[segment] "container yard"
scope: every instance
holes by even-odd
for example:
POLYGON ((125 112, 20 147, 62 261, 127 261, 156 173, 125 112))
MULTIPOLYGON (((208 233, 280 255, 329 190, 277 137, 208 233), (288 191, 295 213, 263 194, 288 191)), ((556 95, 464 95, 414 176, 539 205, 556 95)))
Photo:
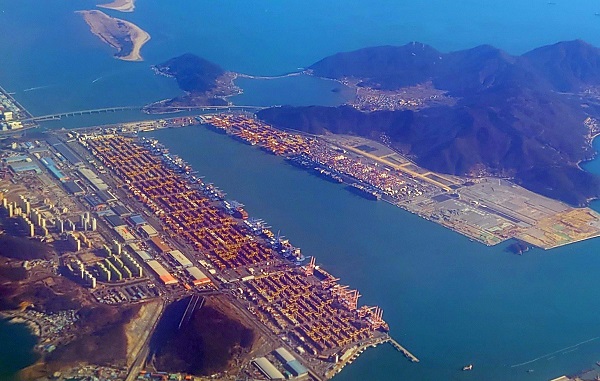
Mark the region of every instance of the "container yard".
POLYGON ((516 238, 543 249, 548 249, 600 236, 600 214, 589 208, 575 208, 524 189, 507 180, 488 177, 470 178, 432 172, 415 164, 402 155, 385 145, 385 139, 379 142, 360 137, 331 134, 324 136, 315 136, 288 131, 278 130, 245 114, 200 115, 199 120, 212 128, 252 145, 256 145, 268 152, 286 157, 291 164, 304 168, 330 181, 349 183, 347 189, 367 199, 386 201, 487 245, 495 245, 511 238, 516 238))
MULTIPOLYGON (((152 259, 137 245, 131 249, 148 265, 164 285, 176 285, 178 277, 196 286, 213 284, 218 289, 235 289, 238 304, 250 313, 251 321, 272 334, 271 339, 281 347, 280 337, 284 336, 293 341, 293 348, 316 362, 311 368, 316 379, 329 378, 334 370, 338 371, 346 362, 338 360, 345 352, 368 345, 373 345, 386 341, 389 328, 383 319, 383 311, 378 307, 358 306, 359 292, 337 284, 338 279, 317 266, 314 256, 307 265, 301 266, 304 256, 287 241, 253 227, 257 222, 241 212, 243 205, 236 202, 226 202, 213 187, 203 184, 184 161, 167 153, 157 141, 104 133, 100 134, 87 134, 78 141, 106 168, 114 174, 116 183, 122 184, 132 198, 145 206, 150 214, 159 220, 165 230, 167 238, 153 237, 148 240, 150 247, 168 260, 175 273, 170 273, 157 259, 152 259), (201 268, 212 274, 212 280, 201 268)), ((288 140, 273 138, 268 145, 282 152, 294 152, 305 143, 300 139, 288 140)), ((293 373, 304 374, 304 366, 292 361, 286 367, 293 373)))

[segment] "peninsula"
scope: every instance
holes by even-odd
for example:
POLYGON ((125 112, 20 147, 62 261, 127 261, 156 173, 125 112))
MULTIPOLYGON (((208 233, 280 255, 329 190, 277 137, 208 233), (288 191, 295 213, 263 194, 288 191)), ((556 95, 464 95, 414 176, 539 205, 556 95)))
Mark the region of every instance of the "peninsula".
POLYGON ((356 135, 379 141, 423 167, 439 173, 474 177, 491 176, 511 180, 534 192, 575 205, 585 205, 589 200, 600 197, 600 178, 580 169, 579 162, 594 158, 595 152, 591 145, 592 138, 600 132, 597 122, 600 111, 600 50, 578 39, 539 48, 520 56, 513 56, 488 45, 450 53, 442 53, 427 45, 415 42, 404 46, 381 46, 333 55, 314 64, 307 70, 313 75, 337 80, 357 89, 357 98, 346 105, 338 107, 276 107, 259 112, 258 117, 273 126, 316 134, 332 133, 356 135))
POLYGON ((77 12, 82 14, 92 33, 98 37, 104 42, 118 50, 114 57, 126 61, 143 61, 140 51, 144 44, 150 40, 150 35, 136 25, 130 22, 116 18, 111 17, 100 11, 93 10, 77 12))
POLYGON ((98 7, 108 9, 114 10, 122 12, 133 12, 135 8, 135 0, 115 0, 109 3, 97 5, 98 7))

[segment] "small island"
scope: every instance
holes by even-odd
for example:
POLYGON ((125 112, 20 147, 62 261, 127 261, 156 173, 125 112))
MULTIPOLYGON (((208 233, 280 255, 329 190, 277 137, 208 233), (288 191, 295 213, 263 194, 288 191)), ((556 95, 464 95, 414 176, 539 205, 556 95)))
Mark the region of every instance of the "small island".
POLYGON ((186 53, 153 67, 157 74, 175 78, 180 89, 185 91, 185 95, 170 99, 164 100, 147 105, 144 109, 147 113, 154 114, 173 112, 204 106, 225 106, 230 105, 228 97, 241 93, 241 89, 233 83, 239 74, 226 71, 216 64, 190 53, 186 53))
POLYGON ((97 36, 104 42, 118 50, 114 57, 126 61, 143 61, 140 51, 143 45, 150 40, 150 35, 133 23, 123 20, 111 17, 100 11, 94 10, 77 12, 82 14, 86 22, 90 27, 92 33, 97 36))
POLYGON ((98 5, 98 7, 108 9, 114 10, 122 12, 133 12, 135 8, 135 0, 114 0, 113 2, 98 5))

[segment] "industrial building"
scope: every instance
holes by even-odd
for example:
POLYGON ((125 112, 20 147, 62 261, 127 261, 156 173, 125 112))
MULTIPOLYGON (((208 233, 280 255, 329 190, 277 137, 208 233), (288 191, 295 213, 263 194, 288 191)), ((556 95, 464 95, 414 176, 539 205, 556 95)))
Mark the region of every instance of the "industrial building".
POLYGON ((96 192, 96 196, 106 203, 116 202, 117 201, 116 196, 113 195, 110 191, 106 190, 99 190, 96 192))
POLYGON ((4 162, 8 164, 17 162, 26 161, 29 159, 27 156, 23 155, 14 155, 16 156, 11 156, 4 158, 3 159, 4 162))
POLYGON ((135 240, 135 236, 130 232, 128 227, 126 226, 118 226, 113 228, 116 233, 126 242, 130 242, 134 240, 135 240))
POLYGON ((128 208, 121 204, 117 204, 111 207, 111 208, 114 213, 120 217, 125 217, 131 215, 131 212, 128 208))
POLYGON ((74 152, 58 139, 53 137, 47 139, 48 144, 49 144, 59 153, 74 166, 82 165, 83 163, 82 161, 74 152))
POLYGON ((25 172, 34 171, 39 174, 41 170, 35 163, 26 161, 22 161, 18 162, 12 162, 8 165, 12 171, 16 173, 21 173, 25 172))
POLYGON ((284 375, 267 359, 265 357, 255 358, 252 363, 270 380, 281 380, 285 379, 284 375))
POLYGON ((295 377, 299 378, 308 375, 308 370, 288 351, 285 348, 281 347, 275 350, 275 355, 295 377))
POLYGON ((183 267, 185 268, 193 266, 193 264, 181 251, 177 250, 173 250, 169 252, 170 256, 183 267))
POLYGON ((126 226, 126 224, 123 220, 123 219, 116 215, 106 215, 105 218, 109 224, 113 227, 126 226))
POLYGON ((129 221, 135 226, 138 226, 143 225, 147 223, 141 215, 137 214, 129 217, 129 221))
POLYGON ((170 252, 172 249, 167 245, 157 236, 150 238, 150 241, 154 247, 159 253, 164 254, 170 252))
POLYGON ((88 180, 88 182, 98 190, 101 191, 105 191, 108 189, 108 185, 95 174, 94 172, 87 168, 79 168, 78 171, 84 178, 88 180))
POLYGON ((83 195, 86 192, 74 181, 67 181, 62 184, 67 191, 71 194, 77 196, 83 195))
POLYGON ((193 283, 195 286, 199 286, 206 285, 211 283, 211 281, 198 267, 194 266, 187 268, 186 270, 193 279, 193 283))
POLYGON ((52 158, 46 157, 47 158, 42 158, 41 161, 46 167, 51 174, 56 177, 59 181, 64 182, 68 180, 69 178, 62 173, 57 167, 55 162, 54 162, 52 158))
POLYGON ((146 263, 150 266, 150 267, 157 275, 162 282, 166 285, 170 285, 178 283, 176 279, 157 261, 155 260, 151 260, 146 263))
POLYGON ((281 347, 275 350, 275 354, 277 358, 285 364, 286 363, 296 360, 294 356, 289 353, 285 348, 281 347))
POLYGON ((142 234, 144 237, 149 238, 154 237, 158 235, 158 233, 151 225, 145 224, 144 226, 143 224, 139 230, 141 235, 142 234))
POLYGON ((103 210, 107 208, 107 204, 104 202, 98 197, 94 195, 85 195, 84 200, 91 206, 93 210, 98 211, 103 210))
POLYGON ((308 375, 308 371, 298 360, 294 360, 285 364, 286 367, 294 376, 298 378, 303 377, 308 375))
POLYGON ((148 252, 141 250, 136 250, 135 252, 138 257, 140 257, 141 260, 145 262, 148 261, 152 260, 153 258, 148 252))

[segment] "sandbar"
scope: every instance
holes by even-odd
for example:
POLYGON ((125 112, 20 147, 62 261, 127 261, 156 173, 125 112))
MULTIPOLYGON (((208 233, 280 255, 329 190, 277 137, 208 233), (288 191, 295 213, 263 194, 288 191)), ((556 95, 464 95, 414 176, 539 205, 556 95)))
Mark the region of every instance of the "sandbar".
POLYGON ((90 27, 92 33, 109 45, 117 49, 116 58, 127 61, 143 61, 140 51, 143 45, 150 40, 150 36, 147 32, 130 22, 120 19, 111 17, 100 11, 94 10, 88 11, 80 11, 76 12, 83 15, 85 21, 90 27))
POLYGON ((135 8, 135 0, 115 0, 110 3, 103 4, 97 5, 98 7, 108 9, 114 10, 122 12, 133 12, 135 8))

